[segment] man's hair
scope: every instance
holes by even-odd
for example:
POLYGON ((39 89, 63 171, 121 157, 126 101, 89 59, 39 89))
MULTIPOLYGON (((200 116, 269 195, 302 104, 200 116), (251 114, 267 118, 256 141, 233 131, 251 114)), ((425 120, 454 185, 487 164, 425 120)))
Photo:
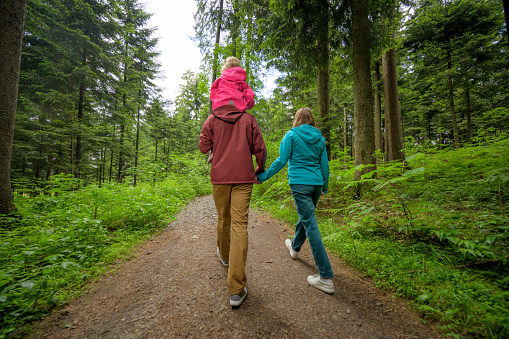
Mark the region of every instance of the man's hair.
POLYGON ((234 67, 241 67, 241 63, 240 62, 236 57, 230 56, 225 61, 222 67, 221 72, 223 72, 227 69, 234 67))
POLYGON ((298 110, 295 115, 294 122, 292 127, 297 127, 304 124, 309 124, 313 126, 314 127, 316 127, 316 125, 314 117, 312 112, 310 108, 306 107, 303 107, 298 110))

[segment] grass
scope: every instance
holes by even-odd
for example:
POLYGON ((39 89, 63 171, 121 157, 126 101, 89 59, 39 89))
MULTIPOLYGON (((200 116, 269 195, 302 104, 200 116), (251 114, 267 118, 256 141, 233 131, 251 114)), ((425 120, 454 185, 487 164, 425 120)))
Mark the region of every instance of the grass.
MULTIPOLYGON (((329 193, 319 204, 317 214, 324 243, 342 258, 368 276, 380 287, 394 292, 395 296, 408 299, 422 315, 423 321, 433 322, 447 335, 453 337, 481 337, 504 338, 509 336, 509 279, 508 275, 509 223, 508 212, 509 192, 509 139, 494 142, 491 146, 465 147, 459 150, 407 150, 407 162, 378 166, 376 177, 368 173, 362 181, 362 199, 355 198, 354 168, 351 159, 332 160, 329 193)), ((266 184, 255 186, 253 202, 280 219, 295 224, 297 218, 285 173, 281 173, 266 184)))
POLYGON ((182 206, 196 196, 211 193, 206 175, 197 175, 195 167, 188 175, 173 174, 162 182, 142 184, 135 188, 129 185, 113 184, 101 187, 87 186, 78 190, 72 190, 76 183, 73 178, 63 175, 57 176, 46 186, 44 194, 31 197, 16 193, 17 219, 3 217, 4 227, 0 231, 0 338, 18 337, 28 330, 32 321, 43 318, 56 305, 63 303, 80 294, 87 280, 104 272, 120 259, 130 256, 134 247, 163 229, 174 217, 182 206))

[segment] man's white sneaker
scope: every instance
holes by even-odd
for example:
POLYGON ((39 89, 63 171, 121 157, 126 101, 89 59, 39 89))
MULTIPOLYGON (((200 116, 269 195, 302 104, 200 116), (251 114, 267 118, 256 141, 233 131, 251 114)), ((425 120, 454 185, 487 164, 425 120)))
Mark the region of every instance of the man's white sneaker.
POLYGON ((217 248, 217 254, 219 258, 221 263, 223 266, 228 267, 229 265, 229 261, 223 260, 223 259, 220 254, 219 248, 217 248))
POLYGON ((294 259, 297 259, 298 255, 298 252, 294 251, 292 247, 292 241, 290 239, 286 239, 285 242, 287 248, 289 249, 291 257, 294 259))
POLYGON ((307 277, 308 283, 314 287, 323 291, 323 292, 331 294, 334 293, 334 286, 332 280, 328 279, 328 281, 326 282, 322 282, 324 281, 320 278, 319 274, 314 274, 316 275, 311 275, 307 277))

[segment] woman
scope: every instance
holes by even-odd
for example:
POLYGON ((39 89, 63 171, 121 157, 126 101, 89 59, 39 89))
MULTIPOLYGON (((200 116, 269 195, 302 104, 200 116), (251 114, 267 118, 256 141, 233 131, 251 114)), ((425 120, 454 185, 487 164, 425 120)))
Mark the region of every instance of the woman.
POLYGON ((292 258, 296 259, 307 237, 309 241, 311 249, 319 274, 308 276, 307 281, 313 286, 327 293, 334 293, 334 288, 332 280, 333 275, 329 259, 323 244, 314 212, 321 194, 326 195, 328 187, 329 167, 325 143, 321 131, 317 129, 311 109, 305 107, 298 110, 295 116, 292 129, 286 133, 280 145, 279 156, 268 170, 258 175, 257 179, 261 183, 265 182, 278 172, 289 162, 288 173, 289 182, 299 218, 295 231, 295 236, 293 240, 287 239, 285 243, 289 250, 292 258))

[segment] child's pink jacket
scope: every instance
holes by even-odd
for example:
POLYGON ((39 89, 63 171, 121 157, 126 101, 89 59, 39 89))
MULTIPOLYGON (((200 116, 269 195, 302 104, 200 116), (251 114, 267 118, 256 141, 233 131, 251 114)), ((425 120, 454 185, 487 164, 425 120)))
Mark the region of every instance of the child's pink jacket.
POLYGON ((233 67, 225 70, 222 74, 220 78, 216 79, 211 88, 210 96, 212 103, 212 109, 214 110, 220 106, 229 104, 231 100, 235 106, 241 111, 244 112, 250 109, 254 106, 254 93, 246 82, 246 71, 240 67, 233 67))

